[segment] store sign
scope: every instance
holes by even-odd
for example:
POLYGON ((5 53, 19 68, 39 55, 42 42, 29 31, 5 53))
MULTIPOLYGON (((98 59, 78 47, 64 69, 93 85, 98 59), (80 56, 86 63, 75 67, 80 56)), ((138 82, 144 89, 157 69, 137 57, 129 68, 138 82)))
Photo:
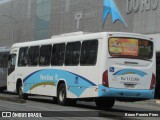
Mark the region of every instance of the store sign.
POLYGON ((140 12, 148 11, 155 10, 158 8, 160 0, 127 0, 126 13, 129 14, 133 12, 135 13, 140 12))
POLYGON ((115 0, 104 0, 103 7, 103 22, 102 20, 103 23, 103 27, 106 21, 107 16, 110 14, 112 17, 112 23, 114 23, 118 20, 119 21, 123 24, 124 24, 125 27, 127 27, 127 25, 119 10, 116 5, 114 1, 115 0))
POLYGON ((93 11, 91 12, 85 12, 87 13, 79 12, 75 13, 76 27, 77 30, 81 29, 80 28, 80 23, 81 19, 87 19, 94 18, 98 16, 98 13, 93 11))

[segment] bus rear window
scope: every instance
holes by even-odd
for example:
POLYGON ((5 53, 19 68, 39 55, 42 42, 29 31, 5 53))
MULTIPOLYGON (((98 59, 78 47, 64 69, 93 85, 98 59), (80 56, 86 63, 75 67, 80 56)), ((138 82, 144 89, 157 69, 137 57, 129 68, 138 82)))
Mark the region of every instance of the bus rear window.
POLYGON ((109 41, 109 54, 113 57, 123 57, 132 58, 147 59, 151 59, 153 55, 153 42, 148 40, 139 39, 133 38, 110 38, 109 41))

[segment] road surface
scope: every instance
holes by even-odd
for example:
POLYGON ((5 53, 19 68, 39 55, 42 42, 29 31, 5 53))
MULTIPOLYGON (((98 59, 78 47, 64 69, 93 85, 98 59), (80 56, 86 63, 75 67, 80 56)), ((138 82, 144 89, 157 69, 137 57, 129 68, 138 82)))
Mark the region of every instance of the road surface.
MULTIPOLYGON (((154 103, 153 104, 154 100, 148 101, 134 102, 120 102, 116 101, 115 106, 110 110, 98 110, 94 102, 79 102, 74 106, 62 106, 53 103, 52 97, 34 96, 29 96, 29 100, 28 98, 25 102, 14 102, 2 100, 0 100, 0 110, 2 115, 2 112, 8 112, 12 111, 12 113, 15 112, 21 113, 21 115, 26 113, 27 115, 30 113, 37 113, 37 116, 41 114, 42 117, 46 116, 50 116, 46 118, 35 118, 33 119, 38 119, 53 120, 53 118, 59 120, 70 120, 74 119, 75 120, 85 120, 83 119, 91 120, 95 120, 100 119, 98 120, 115 119, 127 119, 125 120, 132 119, 137 119, 135 120, 141 119, 139 120, 145 119, 143 120, 149 119, 153 119, 152 117, 133 117, 134 114, 141 114, 143 115, 151 113, 151 114, 156 115, 156 114, 160 115, 160 105, 154 103), (127 115, 131 117, 127 117, 124 115, 127 115)), ((6 93, 1 93, 0 96, 10 97, 11 98, 18 99, 18 96, 14 94, 6 93)), ((15 120, 19 119, 23 119, 19 117, 18 118, 14 118, 15 116, 19 114, 14 114, 12 118, 0 118, 6 120, 15 119, 15 120)), ((155 117, 153 118, 158 120, 160 117, 155 117)), ((30 118, 23 118, 24 120, 27 119, 32 119, 30 118)))

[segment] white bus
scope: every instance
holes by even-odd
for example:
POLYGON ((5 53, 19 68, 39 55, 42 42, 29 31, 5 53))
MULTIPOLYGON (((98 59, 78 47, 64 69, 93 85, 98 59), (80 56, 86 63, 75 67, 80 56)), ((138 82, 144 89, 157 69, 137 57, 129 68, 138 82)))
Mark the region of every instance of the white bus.
POLYGON ((155 72, 156 74, 155 65, 155 48, 154 41, 149 37, 137 34, 128 33, 106 32, 97 33, 76 35, 54 37, 50 39, 30 42, 20 43, 14 44, 11 49, 10 56, 9 66, 8 71, 8 76, 7 87, 8 91, 17 92, 21 98, 26 98, 30 94, 42 95, 49 96, 53 96, 54 100, 60 104, 65 105, 69 103, 74 103, 78 100, 94 100, 96 104, 99 108, 109 108, 113 107, 116 98, 141 99, 150 99, 154 98, 155 86, 155 72))

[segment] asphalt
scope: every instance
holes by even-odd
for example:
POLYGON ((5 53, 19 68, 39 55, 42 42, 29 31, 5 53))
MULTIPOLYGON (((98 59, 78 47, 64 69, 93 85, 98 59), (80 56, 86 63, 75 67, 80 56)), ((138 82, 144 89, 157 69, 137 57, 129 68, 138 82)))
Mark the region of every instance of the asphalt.
MULTIPOLYGON (((6 92, 0 93, 0 100, 13 102, 22 103, 26 103, 26 100, 22 99, 19 99, 17 95, 14 93, 8 92, 4 91, 6 92)), ((149 99, 151 100, 146 100, 134 102, 128 102, 134 104, 138 104, 143 105, 141 104, 146 105, 150 105, 158 107, 160 107, 160 99, 149 99)))
POLYGON ((22 99, 20 99, 16 97, 10 96, 9 94, 5 95, 4 92, 2 95, 0 92, 0 100, 13 102, 20 103, 26 103, 26 101, 22 99))
POLYGON ((143 105, 141 104, 146 105, 150 105, 158 107, 160 107, 160 100, 156 99, 149 99, 151 100, 146 100, 142 101, 132 102, 134 104, 138 104, 143 105))
MULTIPOLYGON (((26 103, 26 101, 25 100, 17 98, 19 96, 13 93, 5 92, 4 93, 0 93, 0 100, 4 101, 1 104, 2 107, 1 108, 5 107, 6 109, 10 109, 10 108, 14 109, 19 110, 23 109, 24 106, 25 110, 30 110, 30 108, 33 112, 34 108, 36 110, 47 110, 45 111, 52 110, 62 110, 64 111, 69 109, 76 110, 89 110, 97 111, 95 104, 92 103, 94 102, 88 102, 84 103, 79 102, 76 106, 65 107, 57 105, 56 104, 52 105, 49 103, 52 103, 52 98, 40 96, 30 96, 26 103), (3 103, 5 103, 10 106, 7 106, 3 103), (14 103, 16 107, 13 107, 14 103), (10 101, 9 103, 6 101, 10 101), (28 107, 30 106, 31 108, 28 107), (11 107, 10 105, 11 103, 11 107)), ((149 100, 134 102, 122 102, 116 101, 115 105, 112 110, 106 111, 105 109, 104 111, 98 110, 99 117, 100 116, 110 118, 112 119, 114 115, 114 118, 122 116, 124 118, 126 118, 122 115, 124 114, 124 110, 126 112, 138 111, 136 112, 147 111, 152 111, 154 112, 159 111, 160 104, 155 103, 159 100, 151 99, 153 100, 149 100)), ((125 119, 129 120, 128 119, 132 120, 133 119, 140 119, 138 118, 128 117, 125 119)), ((141 117, 140 120, 142 119, 141 117)))

